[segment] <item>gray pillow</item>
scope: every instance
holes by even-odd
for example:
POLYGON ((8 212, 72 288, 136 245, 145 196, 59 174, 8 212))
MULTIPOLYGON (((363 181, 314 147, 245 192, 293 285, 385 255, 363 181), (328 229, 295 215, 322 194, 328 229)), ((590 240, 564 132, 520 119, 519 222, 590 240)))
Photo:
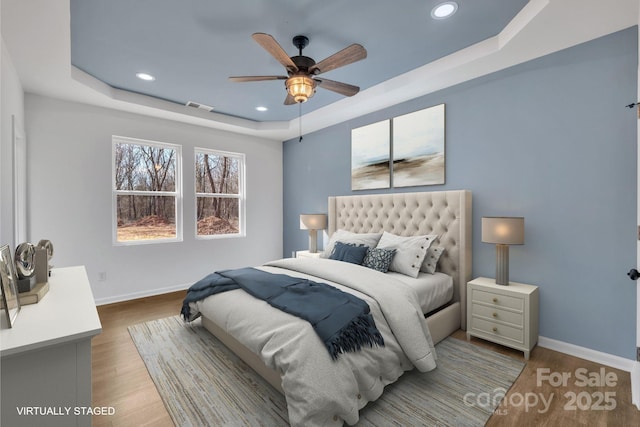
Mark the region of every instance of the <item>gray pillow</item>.
POLYGON ((385 231, 379 241, 377 247, 385 249, 396 249, 396 252, 390 265, 388 270, 398 272, 414 278, 418 276, 421 267, 428 249, 431 244, 437 237, 437 235, 428 235, 404 237, 392 234, 385 231))
POLYGON ((428 250, 422 264, 421 271, 431 274, 435 273, 438 261, 442 255, 445 249, 444 247, 431 245, 428 250))

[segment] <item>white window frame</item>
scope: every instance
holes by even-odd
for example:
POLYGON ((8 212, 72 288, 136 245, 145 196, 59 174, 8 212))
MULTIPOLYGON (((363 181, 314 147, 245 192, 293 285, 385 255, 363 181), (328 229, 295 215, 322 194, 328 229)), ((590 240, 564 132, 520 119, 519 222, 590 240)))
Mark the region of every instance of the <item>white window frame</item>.
POLYGON ((182 179, 182 149, 181 145, 135 138, 112 135, 112 160, 111 164, 112 172, 112 241, 114 246, 126 246, 178 242, 183 242, 183 202, 182 179), (175 150, 176 156, 175 187, 175 191, 150 191, 128 190, 116 190, 116 144, 126 144, 150 146, 175 150), (122 241, 118 241, 117 234, 118 230, 117 219, 117 197, 120 195, 157 196, 171 196, 175 197, 175 214, 176 234, 176 238, 164 238, 122 241))
POLYGON ((239 153, 206 148, 194 147, 194 177, 193 181, 195 197, 194 204, 194 234, 196 239, 205 240, 231 238, 246 237, 246 189, 245 185, 246 157, 244 153, 239 153), (210 193, 203 193, 197 192, 197 185, 195 173, 195 164, 198 154, 206 154, 218 156, 232 157, 239 159, 239 169, 238 174, 239 178, 238 189, 238 194, 210 193), (234 198, 238 199, 239 211, 238 219, 239 225, 239 232, 232 234, 199 235, 198 230, 197 205, 199 197, 218 198, 234 198))

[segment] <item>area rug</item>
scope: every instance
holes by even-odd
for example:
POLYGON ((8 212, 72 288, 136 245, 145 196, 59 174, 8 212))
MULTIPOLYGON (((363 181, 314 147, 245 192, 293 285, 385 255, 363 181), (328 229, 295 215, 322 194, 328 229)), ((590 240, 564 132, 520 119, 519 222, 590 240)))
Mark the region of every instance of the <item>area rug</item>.
MULTIPOLYGON (((130 334, 176 426, 184 427, 215 426, 288 426, 286 402, 283 396, 222 344, 197 321, 185 325, 178 315, 129 327, 130 334)), ((358 426, 483 426, 490 417, 504 395, 523 369, 525 363, 454 338, 449 337, 436 346, 438 358, 436 370, 426 373, 414 371, 406 372, 397 382, 386 387, 382 397, 361 410, 358 426)))

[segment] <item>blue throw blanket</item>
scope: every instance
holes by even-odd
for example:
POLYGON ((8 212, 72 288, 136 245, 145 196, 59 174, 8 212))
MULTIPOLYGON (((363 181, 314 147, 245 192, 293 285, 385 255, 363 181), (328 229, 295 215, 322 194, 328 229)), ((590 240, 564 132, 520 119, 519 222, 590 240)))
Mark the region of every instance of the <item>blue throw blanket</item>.
POLYGON ((210 274, 190 287, 180 312, 186 321, 192 320, 189 303, 202 300, 208 296, 229 290, 241 288, 254 297, 264 300, 274 307, 308 321, 325 344, 332 358, 336 359, 340 353, 359 350, 364 344, 373 347, 373 343, 384 347, 384 340, 376 326, 367 303, 356 297, 326 284, 314 282, 307 279, 297 278, 282 274, 274 274, 253 268, 244 268, 240 269, 220 271, 210 274))

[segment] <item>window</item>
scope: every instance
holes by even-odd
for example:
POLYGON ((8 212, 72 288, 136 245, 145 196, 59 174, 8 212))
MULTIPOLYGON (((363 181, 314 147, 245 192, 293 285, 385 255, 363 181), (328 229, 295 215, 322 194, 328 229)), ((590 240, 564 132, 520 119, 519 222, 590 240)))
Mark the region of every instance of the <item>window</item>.
POLYGON ((115 244, 129 244, 152 243, 182 240, 181 209, 181 183, 180 179, 181 147, 177 145, 113 136, 113 186, 114 226, 113 239, 115 244))
POLYGON ((196 237, 244 236, 244 174, 245 158, 244 154, 233 153, 195 148, 195 155, 196 221, 196 237))

